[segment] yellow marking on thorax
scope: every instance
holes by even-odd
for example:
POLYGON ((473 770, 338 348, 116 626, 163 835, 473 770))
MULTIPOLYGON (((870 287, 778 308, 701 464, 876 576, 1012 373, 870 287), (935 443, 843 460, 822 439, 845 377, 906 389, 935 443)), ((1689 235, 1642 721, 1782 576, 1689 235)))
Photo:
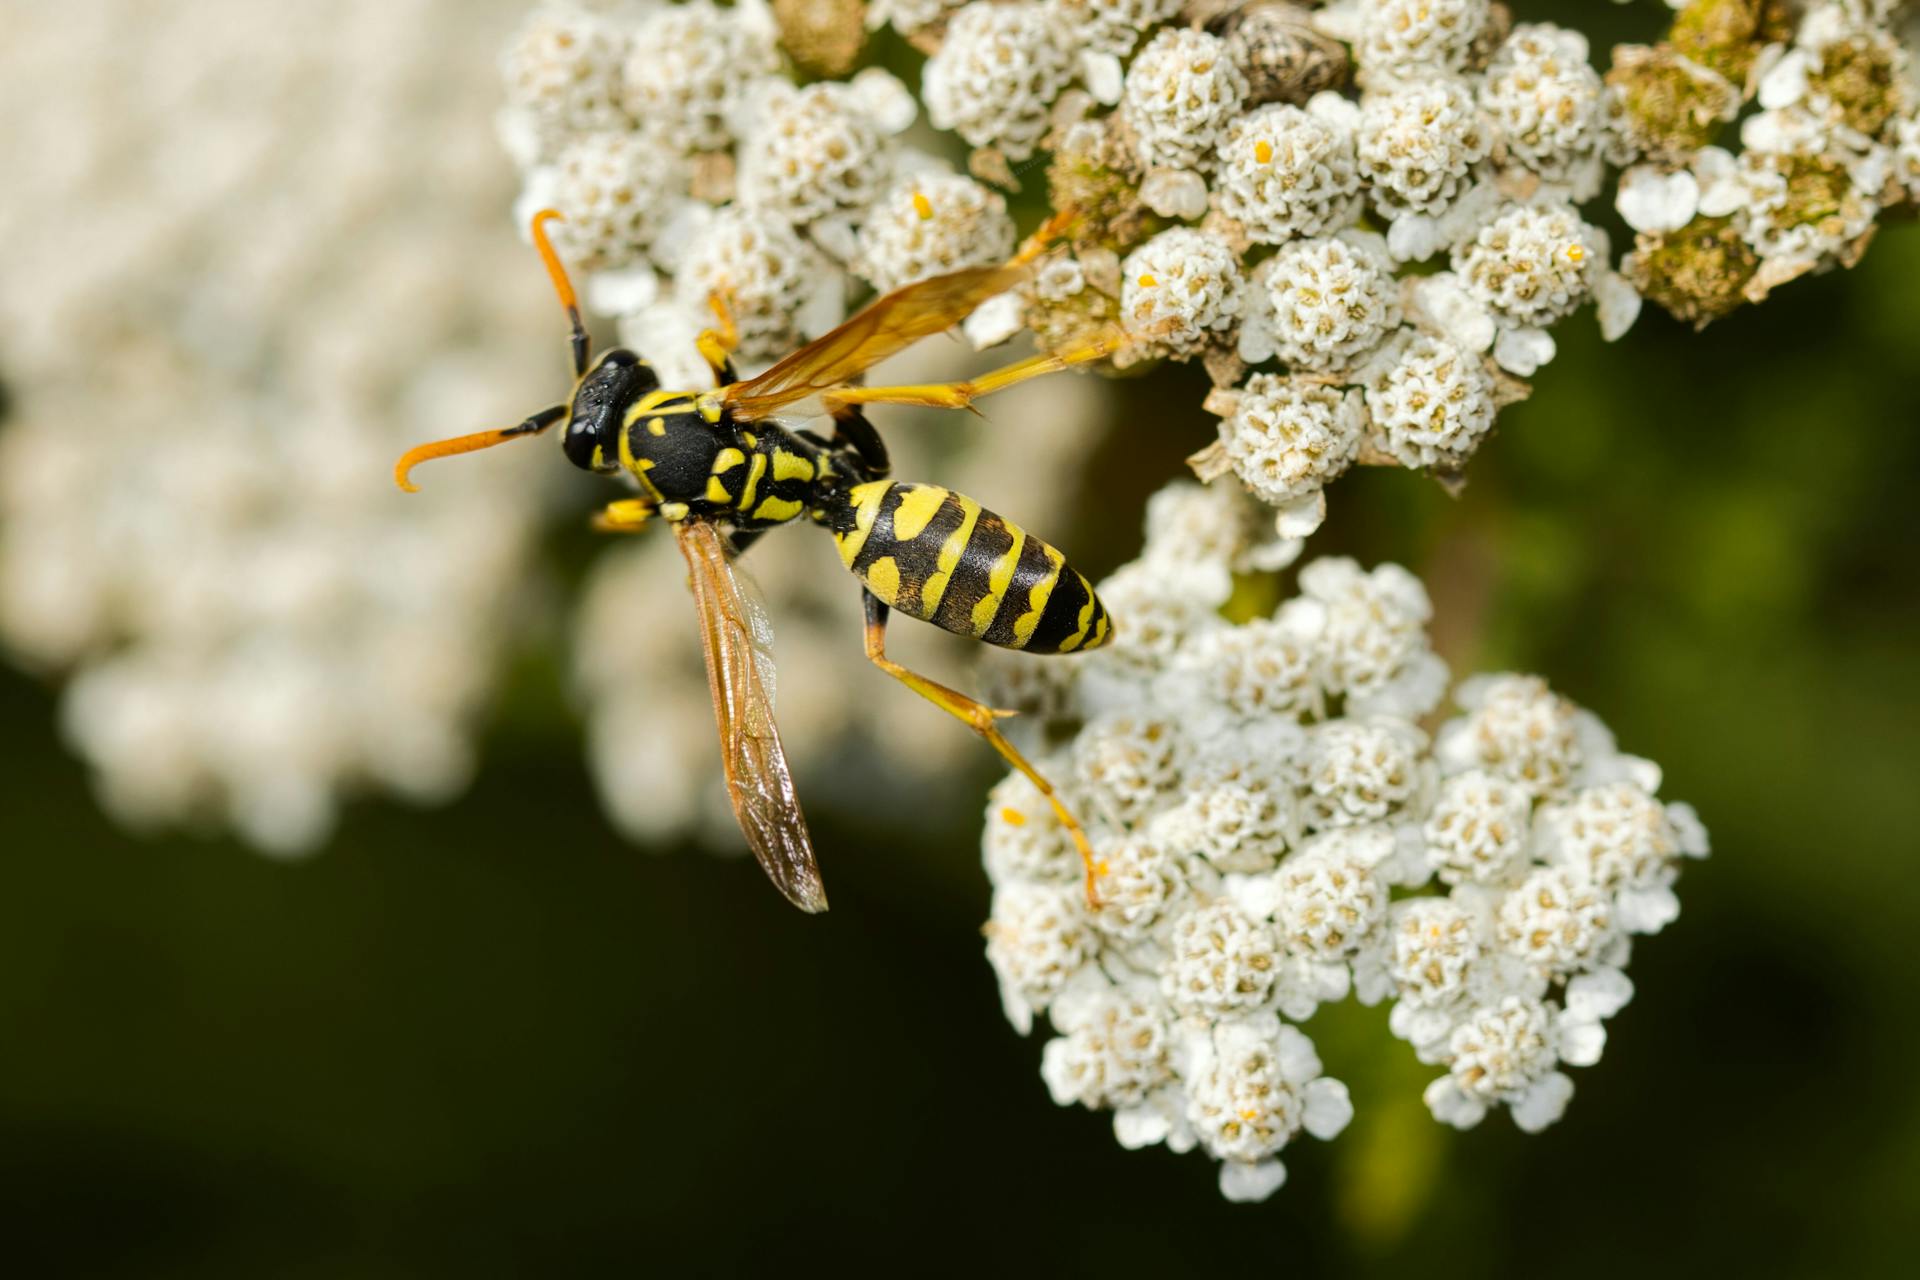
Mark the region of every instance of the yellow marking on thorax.
POLYGON ((746 462, 746 456, 739 448, 727 447, 719 451, 711 466, 710 473, 716 477, 746 462))
POLYGON ((922 588, 922 612, 930 618, 937 609, 950 583, 952 574, 974 531, 981 509, 978 503, 962 495, 955 495, 963 512, 962 522, 943 544, 936 560, 936 572, 927 579, 922 588))
POLYGON ((1024 648, 1029 642, 1050 598, 1051 593, 1064 567, 1064 557, 1055 549, 1047 545, 1045 549, 1050 565, 1048 573, 1030 589, 1028 602, 1029 610, 1016 621, 1013 629, 1016 646, 1024 648))
POLYGON ((770 496, 762 501, 752 514, 754 518, 772 521, 784 521, 792 519, 803 510, 802 502, 770 496))
POLYGON ((756 453, 752 456, 747 479, 737 504, 739 510, 745 511, 752 506, 758 485, 767 468, 767 459, 765 455, 756 453))
POLYGON ((836 544, 844 564, 850 569, 869 536, 876 521, 881 503, 890 485, 889 481, 873 481, 855 487, 847 494, 855 510, 855 526, 850 532, 835 534, 836 544))
MULTIPOLYGON (((645 492, 656 502, 662 502, 665 496, 652 481, 647 473, 654 465, 651 459, 638 458, 632 453, 630 433, 623 429, 618 435, 618 451, 620 464, 638 480, 645 492)), ((596 463, 599 450, 596 445, 596 463)))
POLYGON ((815 475, 815 465, 806 457, 783 450, 776 450, 773 455, 772 476, 775 482, 794 480, 811 481, 815 475))
POLYGON ((997 614, 1023 551, 1026 534, 1022 528, 1008 525, 1014 539, 1006 554, 997 562, 989 573, 988 594, 976 603, 971 618, 973 637, 983 637, 997 614))
POLYGON ((893 556, 879 558, 869 566, 863 576, 868 589, 877 597, 889 605, 893 604, 899 592, 900 580, 898 568, 893 556))
POLYGON ((706 499, 710 502, 721 504, 730 503, 732 495, 723 482, 716 476, 709 475, 706 484, 706 499))
POLYGON ((656 389, 647 393, 627 408, 623 417, 623 425, 630 426, 643 417, 669 408, 671 401, 685 397, 687 393, 656 389))
POLYGON ((896 538, 903 542, 912 540, 925 530, 947 497, 947 491, 936 486, 927 485, 905 490, 893 516, 893 531, 896 538))
POLYGON ((657 437, 664 436, 666 429, 664 417, 654 416, 647 420, 647 429, 649 433, 657 437))

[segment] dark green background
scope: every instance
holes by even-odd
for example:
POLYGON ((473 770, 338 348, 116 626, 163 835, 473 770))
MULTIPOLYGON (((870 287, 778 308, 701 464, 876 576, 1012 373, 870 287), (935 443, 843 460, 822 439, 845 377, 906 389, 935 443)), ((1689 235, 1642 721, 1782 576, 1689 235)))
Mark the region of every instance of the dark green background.
MULTIPOLYGON (((1665 794, 1694 801, 1714 835, 1714 857, 1685 871, 1680 922, 1636 951, 1636 996, 1559 1126, 1524 1138, 1499 1114, 1466 1136, 1433 1125, 1417 1100, 1426 1077, 1375 1010, 1325 1013, 1309 1026, 1334 1074, 1352 1083, 1359 1118, 1337 1142, 1289 1149, 1290 1185, 1263 1207, 1222 1204, 1204 1157, 1121 1152, 1102 1117, 1052 1107, 1036 1074, 1038 1047, 1005 1027, 977 932, 988 902, 970 813, 993 772, 986 752, 938 798, 944 834, 815 802, 835 911, 816 920, 792 912, 746 862, 634 851, 599 816, 550 655, 529 654, 496 716, 473 794, 442 812, 356 807, 326 854, 302 866, 273 864, 222 840, 134 839, 105 822, 55 732, 53 691, 0 673, 0 1248, 29 1275, 354 1276, 723 1272, 805 1264, 942 1272, 1343 1275, 1891 1275, 1910 1263, 1920 1170, 1916 842, 1920 625, 1913 486, 1920 473, 1920 232, 1889 227, 1856 271, 1803 282, 1698 336, 1653 313, 1611 348, 1576 317, 1531 401, 1507 411, 1458 502, 1413 474, 1366 471, 1340 482, 1316 550, 1401 561, 1428 579, 1455 667, 1540 670, 1666 770, 1665 794)), ((1140 499, 1211 433, 1190 376, 1139 383, 1078 503, 1112 513, 1062 540, 1100 572, 1132 554, 1140 499)))

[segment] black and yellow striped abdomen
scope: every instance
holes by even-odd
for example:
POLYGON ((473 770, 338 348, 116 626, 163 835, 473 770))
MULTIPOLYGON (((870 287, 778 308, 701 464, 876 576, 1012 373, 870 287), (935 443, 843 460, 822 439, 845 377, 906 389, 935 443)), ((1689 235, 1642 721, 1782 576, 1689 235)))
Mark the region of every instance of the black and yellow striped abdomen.
POLYGON ((1066 564, 1061 552, 964 496, 934 485, 873 481, 838 494, 828 517, 843 561, 877 597, 899 611, 952 632, 1004 647, 1042 654, 1077 652, 1104 644, 1112 636, 1109 616, 1086 578, 1066 564))

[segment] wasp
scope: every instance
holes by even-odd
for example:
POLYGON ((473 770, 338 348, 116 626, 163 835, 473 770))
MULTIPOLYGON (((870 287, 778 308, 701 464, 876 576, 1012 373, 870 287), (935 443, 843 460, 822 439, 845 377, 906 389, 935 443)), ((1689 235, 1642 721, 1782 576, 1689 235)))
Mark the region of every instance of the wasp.
POLYGON ((805 912, 826 910, 823 883, 773 715, 771 633, 764 611, 734 571, 734 561, 770 528, 804 520, 827 529, 863 592, 866 655, 872 663, 979 734, 1046 796, 1084 862, 1090 900, 1101 870, 1084 830, 1054 788, 996 728, 997 710, 895 663, 885 652, 885 629, 892 610, 987 643, 1035 654, 1070 654, 1098 648, 1112 639, 1113 623, 1089 581, 1054 547, 963 495, 935 485, 894 481, 883 441, 863 412, 871 404, 969 408, 978 397, 1111 354, 1127 340, 1116 331, 960 382, 868 388, 857 381, 876 362, 959 322, 984 301, 1020 284, 1057 228, 1042 228, 1008 264, 956 272, 899 288, 753 378, 738 379, 731 357, 739 339, 723 294, 710 298, 715 323, 696 340, 717 388, 673 391, 636 352, 615 347, 594 358, 571 282, 544 230, 560 214, 544 209, 532 218, 532 238, 569 320, 574 383, 570 397, 511 426, 418 446, 397 461, 395 482, 412 493, 411 470, 420 463, 538 435, 564 422, 561 443, 568 461, 588 471, 629 476, 641 495, 610 502, 595 519, 602 530, 637 531, 659 520, 672 528, 688 569, 731 804, 749 846, 779 891, 805 912), (831 435, 787 427, 774 417, 815 401, 832 423, 831 435))

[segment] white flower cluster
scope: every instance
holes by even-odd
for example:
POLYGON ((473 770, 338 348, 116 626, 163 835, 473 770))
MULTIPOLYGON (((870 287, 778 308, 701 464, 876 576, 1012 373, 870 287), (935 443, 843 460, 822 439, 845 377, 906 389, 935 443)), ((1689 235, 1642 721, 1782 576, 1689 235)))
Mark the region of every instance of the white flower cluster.
POLYGON ((1122 117, 1135 132, 1138 161, 1147 166, 1211 169, 1216 145, 1229 123, 1238 115, 1248 90, 1246 79, 1217 38, 1200 31, 1170 27, 1155 35, 1126 71, 1122 117))
POLYGON ((866 6, 866 23, 871 28, 877 29, 883 26, 891 26, 902 35, 911 37, 941 22, 950 10, 960 7, 967 0, 870 0, 866 6))
POLYGON ((1857 262, 1885 205, 1920 198, 1912 159, 1917 105, 1907 69, 1912 54, 1893 29, 1898 7, 1827 1, 1801 9, 1790 39, 1736 49, 1710 39, 1711 28, 1675 26, 1675 44, 1641 52, 1608 89, 1615 158, 1627 164, 1615 198, 1620 215, 1639 234, 1624 269, 1677 315, 1703 324, 1799 276, 1857 262), (1748 97, 1760 108, 1739 122, 1737 153, 1715 143, 1722 129, 1748 97))
POLYGON ((1600 185, 1604 142, 1603 83, 1590 63, 1588 41, 1580 34, 1547 24, 1518 25, 1490 62, 1479 90, 1479 102, 1514 162, 1539 175, 1546 182, 1566 185, 1577 200, 1592 196, 1600 185))
MULTIPOLYGON (((1215 400, 1223 416, 1217 467, 1232 466, 1255 492, 1280 506, 1285 536, 1308 533, 1325 511, 1319 488, 1355 460, 1458 471, 1519 384, 1555 354, 1545 327, 1595 300, 1608 337, 1625 331, 1639 298, 1610 267, 1607 238, 1574 211, 1596 189, 1604 131, 1601 84, 1579 35, 1546 25, 1523 26, 1493 41, 1486 0, 1366 0, 1325 10, 1321 28, 1353 45, 1363 90, 1355 98, 1325 87, 1327 39, 1292 19, 1230 24, 1225 35, 1174 25, 1133 40, 1160 15, 1156 6, 1129 6, 1119 41, 1089 34, 1099 23, 1070 20, 1083 5, 1055 2, 1069 21, 1044 22, 1045 2, 970 5, 961 10, 927 75, 928 95, 945 94, 956 29, 1024 27, 1019 57, 1007 46, 993 64, 1005 68, 1034 66, 1040 47, 1079 72, 1087 90, 1052 113, 1084 184, 1089 166, 1137 189, 1136 200, 1173 225, 1144 240, 1107 244, 1099 227, 1076 236, 1076 258, 1050 267, 1027 297, 1027 322, 1041 334, 1077 331, 1050 318, 1055 312, 1123 323, 1137 340, 1124 357, 1204 358, 1219 385, 1240 381, 1248 367, 1280 362, 1215 400), (1116 94, 1089 70, 1101 57, 1126 58, 1116 94), (1089 302, 1110 278, 1117 283, 1110 306, 1089 302), (1370 210, 1387 226, 1384 236, 1360 228, 1370 210), (1048 287, 1072 270, 1072 289, 1048 287)), ((1033 93, 986 95, 998 112, 1018 97, 1036 123, 1067 80, 1064 72, 1033 93)), ((1034 135, 959 128, 966 138, 1023 156, 1034 135)), ((976 339, 1002 338, 1009 330, 980 327, 976 339)), ((954 111, 941 109, 934 123, 958 123, 954 111)))
POLYGON ((1266 104, 1229 124, 1219 145, 1217 194, 1220 210, 1243 227, 1250 240, 1280 245, 1295 237, 1316 236, 1351 225, 1359 208, 1360 178, 1356 168, 1353 132, 1343 117, 1344 100, 1333 94, 1322 94, 1307 109, 1283 103, 1266 104))
MULTIPOLYGON (((403 503, 384 478, 408 444, 500 423, 551 359, 552 317, 526 313, 521 252, 497 237, 498 165, 490 150, 457 143, 496 95, 469 73, 492 52, 462 3, 348 0, 299 40, 288 40, 246 0, 210 0, 157 12, 120 0, 79 26, 52 10, 12 14, 0 75, 23 98, 62 102, 59 131, 21 130, 2 147, 7 171, 39 197, 0 208, 0 230, 17 249, 0 323, 20 389, 0 445, 0 641, 25 664, 64 675, 60 720, 110 813, 133 825, 222 825, 276 855, 306 853, 327 838, 343 796, 372 790, 430 802, 455 794, 471 775, 476 722, 518 628, 515 590, 532 551, 544 490, 507 456, 478 460, 466 480, 403 503), (276 143, 346 105, 360 124, 293 149, 276 143), (168 158, 158 169, 118 163, 123 151, 168 158)), ((512 91, 571 124, 598 129, 611 102, 585 83, 613 62, 607 46, 569 43, 549 28, 531 38, 512 91)))
POLYGON ((1014 252, 1014 228, 1002 195, 965 176, 934 173, 899 184, 869 210, 859 237, 858 268, 879 290, 890 290, 913 281, 977 266, 998 265, 1014 252))
MULTIPOLYGON (((762 365, 839 322, 860 280, 882 289, 1006 255, 1014 227, 1000 195, 899 140, 919 109, 904 84, 880 69, 796 88, 784 72, 777 25, 765 0, 591 7, 549 0, 535 10, 505 55, 509 105, 500 118, 501 137, 523 172, 520 222, 544 205, 561 211, 555 243, 583 271, 587 307, 619 321, 622 338, 672 376, 700 386, 704 373, 691 341, 710 321, 709 299, 724 294, 741 328, 741 362, 762 365)), ((982 65, 1005 70, 997 54, 982 65)))
POLYGON ((1359 0, 1360 25, 1354 53, 1364 84, 1388 84, 1459 72, 1465 68, 1489 16, 1490 0, 1359 0))
POLYGON ((1435 1119, 1464 1128, 1501 1105, 1529 1132, 1554 1122, 1573 1091, 1564 1068, 1598 1061, 1606 1020, 1629 1000, 1628 941, 1673 921, 1678 860, 1707 853, 1705 833, 1687 806, 1657 800, 1659 769, 1618 751, 1605 727, 1531 676, 1480 676, 1458 686, 1460 714, 1429 740, 1419 723, 1443 698, 1448 674, 1427 641, 1428 596, 1404 569, 1320 558, 1299 571, 1299 593, 1269 616, 1231 625, 1222 615, 1234 570, 1254 550, 1237 490, 1179 484, 1156 497, 1144 555, 1100 587, 1114 601, 1150 595, 1187 603, 1140 632, 1124 608, 1113 646, 1074 660, 1034 737, 1062 742, 1042 764, 1087 825, 1098 863, 1090 900, 1075 850, 1037 790, 1013 773, 990 796, 982 853, 995 890, 986 946, 1010 1021, 1024 1033, 1043 1012, 1057 1034, 1044 1048, 1042 1074, 1056 1102, 1110 1110, 1123 1146, 1201 1147, 1221 1163, 1220 1188, 1229 1199, 1263 1199, 1282 1183, 1282 1152, 1301 1131, 1331 1139, 1353 1114, 1345 1086, 1328 1076, 1298 1023, 1331 1001, 1392 1002, 1391 1029, 1443 1072, 1425 1092, 1435 1119))
POLYGON ((995 146, 1009 159, 1020 160, 1031 154, 1047 126, 1047 107, 1071 78, 1067 35, 1057 10, 1044 4, 1024 2, 1007 4, 970 3, 952 19, 940 49, 926 64, 922 89, 932 124, 954 130, 974 146, 995 146))
MULTIPOLYGON (((1203 480, 1231 464, 1251 490, 1279 505, 1283 534, 1303 535, 1325 509, 1317 491, 1352 462, 1434 469, 1452 483, 1507 404, 1558 350, 1550 328, 1590 304, 1608 341, 1634 324, 1646 292, 1683 318, 1700 318, 1806 271, 1855 260, 1885 203, 1920 192, 1920 138, 1887 8, 1830 0, 1808 8, 1789 47, 1741 0, 1701 0, 1677 17, 1669 44, 1622 47, 1604 78, 1583 34, 1547 23, 1514 24, 1488 0, 1341 0, 1319 9, 1230 8, 1190 27, 1147 0, 979 0, 958 10, 925 78, 933 122, 1018 160, 1043 143, 1055 149, 1055 201, 1084 211, 1070 258, 1050 265, 1025 296, 1025 324, 1052 346, 1117 321, 1136 335, 1121 363, 1156 355, 1203 360, 1216 386, 1222 448, 1195 458, 1203 480), (1607 235, 1578 212, 1603 189, 1608 161, 1626 167, 1616 198, 1640 240, 1617 267, 1607 235), (1743 123, 1741 156, 1706 144, 1736 114, 1750 72, 1763 111, 1743 123), (1330 448, 1328 404, 1356 405, 1359 421, 1343 411, 1330 448), (971 87, 964 111, 953 96, 961 80, 971 87), (1275 397, 1307 412, 1276 415, 1275 397)), ((969 331, 982 344, 1008 338, 1018 326, 1002 322, 969 331)))

